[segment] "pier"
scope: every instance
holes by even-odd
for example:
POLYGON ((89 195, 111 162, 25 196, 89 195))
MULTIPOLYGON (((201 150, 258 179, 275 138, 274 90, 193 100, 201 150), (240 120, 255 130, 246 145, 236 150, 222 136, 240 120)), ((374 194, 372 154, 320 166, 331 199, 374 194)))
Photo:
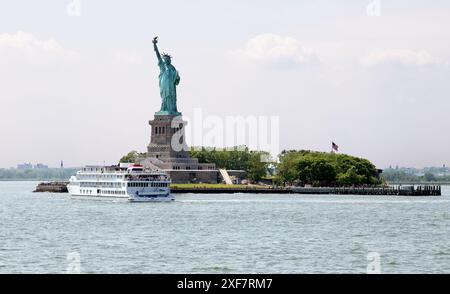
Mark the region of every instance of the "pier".
POLYGON ((271 194, 305 194, 322 195, 326 194, 341 195, 356 195, 401 196, 441 196, 441 186, 402 186, 380 187, 298 187, 276 188, 269 187, 265 188, 255 187, 250 186, 247 188, 235 188, 230 185, 230 188, 172 188, 170 192, 175 193, 220 194, 231 193, 271 194))
POLYGON ((326 194, 349 195, 368 195, 391 196, 441 196, 441 185, 424 185, 418 186, 410 185, 408 186, 400 186, 378 187, 298 187, 292 188, 293 193, 302 194, 326 194))

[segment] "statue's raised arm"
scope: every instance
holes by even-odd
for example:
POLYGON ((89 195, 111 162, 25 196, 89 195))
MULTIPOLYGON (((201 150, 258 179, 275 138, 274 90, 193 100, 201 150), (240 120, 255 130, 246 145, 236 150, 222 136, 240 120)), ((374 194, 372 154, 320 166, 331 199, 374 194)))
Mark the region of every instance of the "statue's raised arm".
POLYGON ((155 37, 154 38, 152 42, 154 46, 154 50, 155 50, 158 61, 158 63, 161 63, 162 61, 162 59, 159 51, 157 45, 157 41, 158 43, 157 38, 158 38, 157 36, 155 37))

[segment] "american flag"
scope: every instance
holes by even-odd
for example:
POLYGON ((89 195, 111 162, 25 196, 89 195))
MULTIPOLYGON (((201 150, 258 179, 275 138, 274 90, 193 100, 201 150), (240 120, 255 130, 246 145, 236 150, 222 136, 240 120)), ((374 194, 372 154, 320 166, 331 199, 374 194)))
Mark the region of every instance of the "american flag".
POLYGON ((338 151, 339 146, 335 143, 333 141, 332 144, 332 150, 337 151, 338 151))

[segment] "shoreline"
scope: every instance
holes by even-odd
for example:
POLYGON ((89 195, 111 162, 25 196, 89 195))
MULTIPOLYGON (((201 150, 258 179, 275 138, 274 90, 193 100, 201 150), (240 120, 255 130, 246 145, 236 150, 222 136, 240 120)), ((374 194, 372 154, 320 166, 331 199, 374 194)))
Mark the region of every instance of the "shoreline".
MULTIPOLYGON (((171 193, 176 194, 196 193, 197 194, 234 194, 238 193, 259 194, 304 194, 323 195, 327 194, 340 195, 363 195, 386 196, 441 196, 441 185, 402 186, 390 187, 283 187, 231 185, 229 186, 220 184, 216 186, 210 185, 201 186, 201 184, 195 185, 174 185, 171 189, 171 193)), ((41 192, 68 193, 67 187, 68 181, 56 181, 52 182, 43 182, 39 183, 33 192, 41 192)))

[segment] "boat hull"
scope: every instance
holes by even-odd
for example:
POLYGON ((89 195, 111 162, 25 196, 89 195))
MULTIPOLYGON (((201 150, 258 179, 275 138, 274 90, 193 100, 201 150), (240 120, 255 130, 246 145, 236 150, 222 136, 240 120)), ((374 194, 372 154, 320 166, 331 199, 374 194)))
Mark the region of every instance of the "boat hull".
POLYGON ((93 189, 93 191, 84 192, 77 186, 73 186, 69 184, 68 186, 68 191, 72 197, 76 198, 93 199, 102 199, 117 200, 121 199, 123 200, 127 200, 131 202, 170 202, 175 200, 175 198, 170 192, 170 188, 162 188, 151 190, 139 190, 131 189, 124 191, 124 193, 119 196, 117 192, 114 196, 109 193, 102 193, 102 190, 93 189))

